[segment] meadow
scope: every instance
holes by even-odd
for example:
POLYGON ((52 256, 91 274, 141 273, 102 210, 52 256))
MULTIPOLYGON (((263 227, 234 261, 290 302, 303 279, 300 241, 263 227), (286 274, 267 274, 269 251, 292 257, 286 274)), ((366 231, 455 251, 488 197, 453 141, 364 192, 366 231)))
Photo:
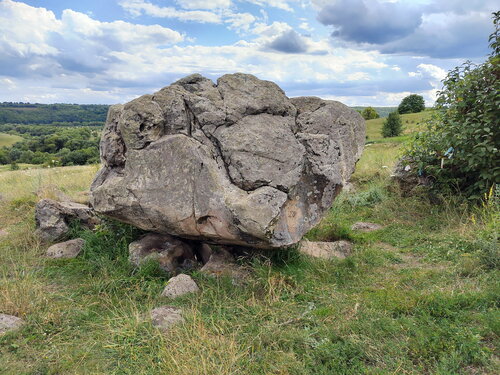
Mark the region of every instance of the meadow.
POLYGON ((10 146, 17 142, 21 141, 22 139, 22 137, 15 135, 8 134, 4 133, 0 133, 0 148, 6 146, 10 146))
POLYGON ((105 223, 92 232, 74 228, 74 235, 87 240, 82 256, 69 260, 50 260, 43 257, 45 248, 34 235, 34 203, 42 197, 54 197, 58 190, 78 201, 85 201, 89 184, 98 167, 94 165, 0 172, 0 228, 4 231, 0 238, 0 312, 21 317, 28 322, 22 329, 0 337, 0 374, 7 374, 308 374, 496 374, 500 372, 498 341, 500 333, 500 314, 498 308, 500 286, 497 235, 500 196, 488 191, 483 206, 471 206, 456 197, 443 197, 432 201, 425 195, 402 197, 390 176, 401 149, 401 142, 418 129, 430 112, 402 116, 405 132, 402 137, 382 139, 380 135, 382 119, 368 121, 367 146, 352 178, 353 189, 340 195, 323 221, 307 235, 308 239, 327 241, 347 238, 356 245, 353 255, 343 260, 328 261, 309 258, 292 248, 242 258, 238 261, 252 272, 251 278, 243 285, 235 285, 228 279, 212 279, 195 271, 191 274, 201 288, 201 293, 171 300, 159 296, 169 277, 151 263, 135 271, 127 262, 127 244, 139 234, 133 228, 112 222, 105 223), (154 329, 146 317, 150 309, 165 304, 182 307, 186 321, 165 335, 154 329), (363 234, 350 229, 355 221, 370 221, 384 226, 378 231, 363 234))

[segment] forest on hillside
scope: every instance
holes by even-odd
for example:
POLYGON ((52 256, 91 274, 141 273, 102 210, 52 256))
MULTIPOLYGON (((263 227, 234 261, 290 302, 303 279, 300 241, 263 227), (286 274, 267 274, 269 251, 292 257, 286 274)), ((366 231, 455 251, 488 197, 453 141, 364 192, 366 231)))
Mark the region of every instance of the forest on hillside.
POLYGON ((58 126, 102 125, 105 121, 109 105, 102 105, 92 104, 88 105, 72 104, 46 104, 13 102, 4 102, 0 104, 0 124, 50 124, 58 126))

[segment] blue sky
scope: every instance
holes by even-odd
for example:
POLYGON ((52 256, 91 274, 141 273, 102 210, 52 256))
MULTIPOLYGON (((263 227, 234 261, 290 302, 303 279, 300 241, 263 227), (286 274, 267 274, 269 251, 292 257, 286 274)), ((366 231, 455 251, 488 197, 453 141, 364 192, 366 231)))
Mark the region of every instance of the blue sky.
POLYGON ((169 1, 151 0, 38 0, 24 1, 0 0, 0 101, 92 103, 121 103, 143 94, 153 92, 188 74, 200 73, 214 80, 225 73, 244 72, 278 83, 289 96, 313 95, 341 101, 349 105, 396 106, 403 97, 411 93, 423 94, 428 106, 432 104, 447 71, 467 60, 482 62, 488 53, 488 37, 492 30, 491 12, 498 10, 498 0, 173 0, 169 1))

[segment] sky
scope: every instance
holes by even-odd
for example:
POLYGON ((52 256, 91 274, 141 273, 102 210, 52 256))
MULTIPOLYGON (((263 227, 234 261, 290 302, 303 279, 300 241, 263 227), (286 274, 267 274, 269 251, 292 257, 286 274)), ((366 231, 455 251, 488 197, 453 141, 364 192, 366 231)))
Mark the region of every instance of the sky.
POLYGON ((397 106, 402 98, 412 93, 423 95, 427 105, 432 105, 447 71, 467 60, 481 63, 488 55, 488 36, 493 30, 491 13, 500 9, 498 0, 173 0, 29 0, 24 1, 0 0, 0 101, 51 103, 113 104, 126 102, 143 94, 152 93, 189 74, 199 73, 215 81, 224 74, 238 72, 253 74, 259 78, 276 82, 290 96, 314 96, 337 100, 352 106, 397 106))

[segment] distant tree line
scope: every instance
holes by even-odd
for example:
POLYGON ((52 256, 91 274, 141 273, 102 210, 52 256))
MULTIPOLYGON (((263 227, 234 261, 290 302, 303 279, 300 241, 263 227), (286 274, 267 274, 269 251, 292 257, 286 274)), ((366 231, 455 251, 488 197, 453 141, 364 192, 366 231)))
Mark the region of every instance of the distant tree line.
POLYGON ((67 104, 43 104, 21 103, 4 102, 0 104, 0 124, 14 123, 21 124, 51 124, 59 126, 78 126, 90 124, 95 125, 102 125, 105 121, 109 105, 89 105, 67 104))
POLYGON ((3 147, 0 151, 0 164, 14 164, 18 163, 39 164, 54 166, 81 165, 95 163, 99 162, 99 150, 98 146, 101 128, 97 127, 61 128, 55 126, 37 125, 0 125, 0 131, 21 135, 24 139, 9 147, 3 147))

